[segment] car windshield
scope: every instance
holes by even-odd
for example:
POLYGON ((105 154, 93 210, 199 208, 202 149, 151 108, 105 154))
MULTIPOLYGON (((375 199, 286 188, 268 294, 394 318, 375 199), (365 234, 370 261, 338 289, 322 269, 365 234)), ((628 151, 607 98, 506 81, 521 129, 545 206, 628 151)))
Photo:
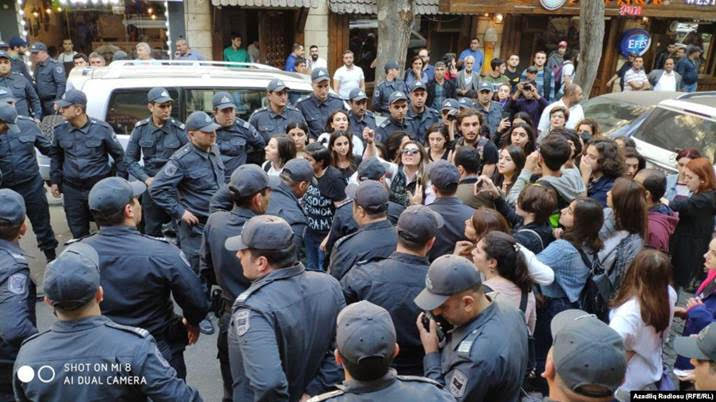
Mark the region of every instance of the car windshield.
POLYGON ((629 123, 639 116, 653 108, 653 105, 645 106, 602 97, 596 97, 583 104, 584 113, 586 117, 597 121, 601 132, 606 134, 612 130, 625 125, 629 123))
POLYGON ((699 149, 703 155, 713 156, 716 149, 716 122, 696 115, 683 113, 657 107, 646 119, 633 137, 667 150, 675 152, 681 149, 693 147, 699 149))

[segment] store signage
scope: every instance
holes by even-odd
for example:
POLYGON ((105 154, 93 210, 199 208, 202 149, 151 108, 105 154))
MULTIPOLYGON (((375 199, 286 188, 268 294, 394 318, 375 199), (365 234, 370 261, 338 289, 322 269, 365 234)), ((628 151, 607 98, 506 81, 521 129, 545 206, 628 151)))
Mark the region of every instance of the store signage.
POLYGON ((621 54, 625 57, 631 53, 635 53, 640 56, 647 52, 651 43, 651 37, 649 33, 642 29, 632 29, 627 31, 623 34, 619 43, 619 49, 621 54))
POLYGON ((560 8, 566 4, 567 0, 540 0, 540 5, 547 10, 552 11, 556 10, 560 8))
POLYGON ((622 16, 641 16, 642 14, 642 7, 640 6, 636 6, 622 5, 619 9, 619 14, 622 16))
POLYGON ((684 0, 685 4, 689 5, 702 6, 715 6, 716 4, 716 0, 684 0))

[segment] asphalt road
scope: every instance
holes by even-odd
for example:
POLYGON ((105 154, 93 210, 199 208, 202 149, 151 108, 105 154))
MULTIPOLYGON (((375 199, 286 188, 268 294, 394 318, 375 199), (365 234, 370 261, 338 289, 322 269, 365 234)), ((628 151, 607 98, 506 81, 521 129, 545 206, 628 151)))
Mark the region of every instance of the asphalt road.
MULTIPOLYGON (((216 346, 216 332, 212 335, 201 335, 197 343, 188 347, 185 352, 185 358, 187 369, 187 383, 198 390, 205 401, 221 401, 223 393, 216 346)), ((38 293, 42 293, 42 281, 46 263, 44 255, 37 247, 34 235, 31 230, 20 241, 21 246, 27 255, 32 276, 38 288, 38 293)), ((64 247, 64 243, 72 238, 68 228, 61 202, 49 196, 50 203, 51 223, 58 241, 60 245, 57 250, 58 255, 64 247)), ((55 320, 51 308, 42 302, 37 302, 37 319, 38 329, 41 331, 50 327, 55 320)), ((217 321, 212 312, 211 316, 216 328, 217 321)))

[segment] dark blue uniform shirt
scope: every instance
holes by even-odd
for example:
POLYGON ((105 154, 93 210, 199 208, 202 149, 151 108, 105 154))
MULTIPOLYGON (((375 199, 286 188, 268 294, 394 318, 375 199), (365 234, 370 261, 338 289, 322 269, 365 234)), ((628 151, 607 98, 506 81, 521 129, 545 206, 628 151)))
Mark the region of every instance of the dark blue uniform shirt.
POLYGON ((151 117, 136 122, 126 149, 125 162, 131 175, 143 182, 150 177, 154 177, 174 153, 188 142, 184 124, 173 119, 169 119, 161 128, 155 126, 151 117), (143 165, 139 164, 140 156, 143 161, 143 165))
POLYGON ((319 135, 325 131, 327 121, 331 114, 339 110, 346 110, 343 100, 336 95, 329 93, 327 99, 321 102, 312 94, 299 99, 296 103, 297 109, 301 111, 310 131, 310 137, 316 139, 319 135))
POLYGON ((35 149, 36 147, 42 154, 52 158, 55 151, 50 141, 41 131, 35 122, 31 119, 26 117, 18 116, 16 123, 20 131, 19 133, 13 133, 8 130, 4 133, 0 133, 0 169, 3 173, 3 180, 2 184, 5 186, 12 186, 29 181, 35 178, 39 173, 35 149))

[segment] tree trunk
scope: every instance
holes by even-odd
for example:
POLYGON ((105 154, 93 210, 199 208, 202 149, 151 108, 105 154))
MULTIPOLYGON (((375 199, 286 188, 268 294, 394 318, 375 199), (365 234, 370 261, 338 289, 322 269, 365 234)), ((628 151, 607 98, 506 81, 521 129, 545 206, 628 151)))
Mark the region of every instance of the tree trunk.
POLYGON ((580 1, 580 23, 579 27, 580 37, 580 44, 579 63, 576 71, 575 82, 581 86, 586 99, 588 97, 595 81, 602 54, 602 50, 605 31, 605 9, 603 1, 583 1, 580 1))
POLYGON ((401 75, 405 63, 412 25, 414 18, 414 6, 415 0, 377 0, 378 37, 377 58, 375 76, 376 83, 382 81, 385 76, 384 66, 387 61, 396 61, 401 67, 401 75))

